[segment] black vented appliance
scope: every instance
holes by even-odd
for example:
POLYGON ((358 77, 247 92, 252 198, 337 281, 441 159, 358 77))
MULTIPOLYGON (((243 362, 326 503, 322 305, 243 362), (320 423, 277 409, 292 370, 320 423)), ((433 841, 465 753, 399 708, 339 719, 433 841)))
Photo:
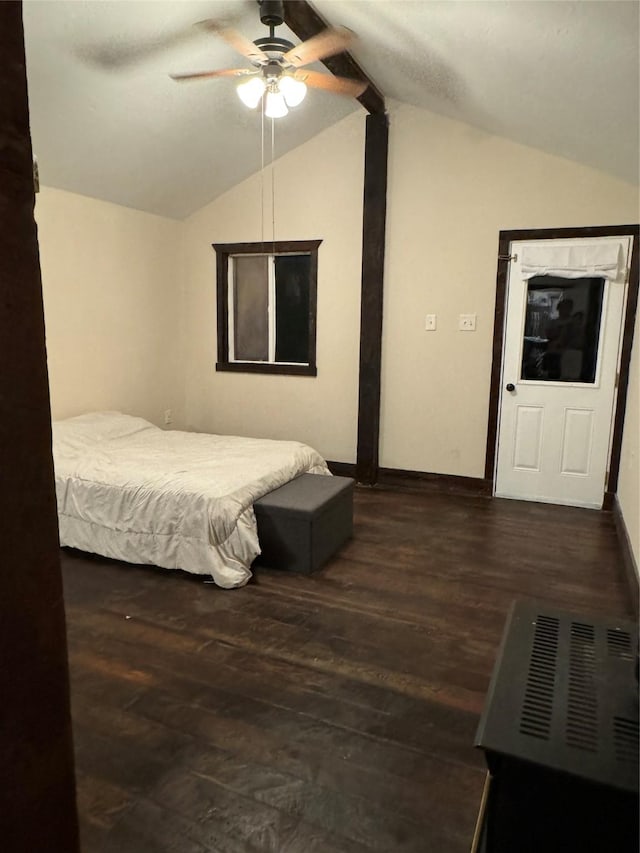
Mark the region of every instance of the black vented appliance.
POLYGON ((479 853, 638 853, 638 735, 637 626, 630 622, 586 618, 578 614, 552 610, 534 602, 516 602, 509 615, 476 738, 476 745, 484 750, 489 774, 474 844, 479 853))

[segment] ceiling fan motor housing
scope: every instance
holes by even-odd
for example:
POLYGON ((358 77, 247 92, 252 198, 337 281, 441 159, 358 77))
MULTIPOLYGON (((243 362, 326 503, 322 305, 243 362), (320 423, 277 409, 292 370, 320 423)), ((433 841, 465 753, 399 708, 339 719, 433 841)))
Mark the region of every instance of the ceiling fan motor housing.
POLYGON ((284 20, 284 6, 282 0, 258 0, 260 7, 260 18, 262 23, 267 26, 272 27, 278 26, 282 24, 284 20))
POLYGON ((293 43, 285 39, 274 36, 270 36, 254 40, 254 44, 267 54, 270 60, 274 60, 278 61, 282 58, 283 54, 290 50, 294 47, 293 43))

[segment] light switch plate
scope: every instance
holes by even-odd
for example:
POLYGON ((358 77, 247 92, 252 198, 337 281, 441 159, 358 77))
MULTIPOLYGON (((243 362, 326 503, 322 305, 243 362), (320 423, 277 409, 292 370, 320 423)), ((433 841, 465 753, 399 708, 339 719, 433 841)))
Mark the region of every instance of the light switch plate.
POLYGON ((435 314, 427 314, 425 317, 425 330, 430 331, 436 330, 437 323, 437 319, 435 314))
POLYGON ((459 314, 459 330, 464 331, 476 331, 476 314, 459 314))

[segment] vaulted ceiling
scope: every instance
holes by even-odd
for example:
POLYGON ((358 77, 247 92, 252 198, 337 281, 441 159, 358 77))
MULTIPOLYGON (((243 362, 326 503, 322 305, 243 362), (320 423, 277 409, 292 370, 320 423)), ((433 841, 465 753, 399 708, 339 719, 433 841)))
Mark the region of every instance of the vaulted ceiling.
MULTIPOLYGON (((77 0, 25 0, 24 15, 32 135, 43 184, 175 218, 186 217, 261 167, 260 114, 241 105, 228 78, 176 84, 168 73, 243 66, 248 63, 220 38, 191 26, 205 19, 224 19, 252 40, 267 35, 254 0, 209 0, 101 2, 77 0)), ((313 7, 330 25, 348 25, 359 37, 350 52, 390 103, 402 102, 443 114, 495 134, 595 167, 629 182, 638 183, 639 145, 639 3, 622 0, 553 0, 424 0, 314 0, 313 7)), ((313 89, 302 104, 274 124, 276 157, 362 107, 355 101, 313 89)), ((283 26, 276 33, 297 43, 297 37, 283 26)))

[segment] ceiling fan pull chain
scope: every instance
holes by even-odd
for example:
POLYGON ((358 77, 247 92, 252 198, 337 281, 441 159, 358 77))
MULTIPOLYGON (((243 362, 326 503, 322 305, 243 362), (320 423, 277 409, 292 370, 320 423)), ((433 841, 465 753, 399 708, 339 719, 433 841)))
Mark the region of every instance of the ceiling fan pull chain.
POLYGON ((272 251, 275 256, 275 119, 271 118, 271 171, 272 185, 271 189, 272 197, 272 251))
POLYGON ((261 215, 261 242, 264 249, 264 171, 265 167, 264 156, 264 120, 265 116, 264 113, 265 107, 264 98, 261 98, 261 179, 261 215))

